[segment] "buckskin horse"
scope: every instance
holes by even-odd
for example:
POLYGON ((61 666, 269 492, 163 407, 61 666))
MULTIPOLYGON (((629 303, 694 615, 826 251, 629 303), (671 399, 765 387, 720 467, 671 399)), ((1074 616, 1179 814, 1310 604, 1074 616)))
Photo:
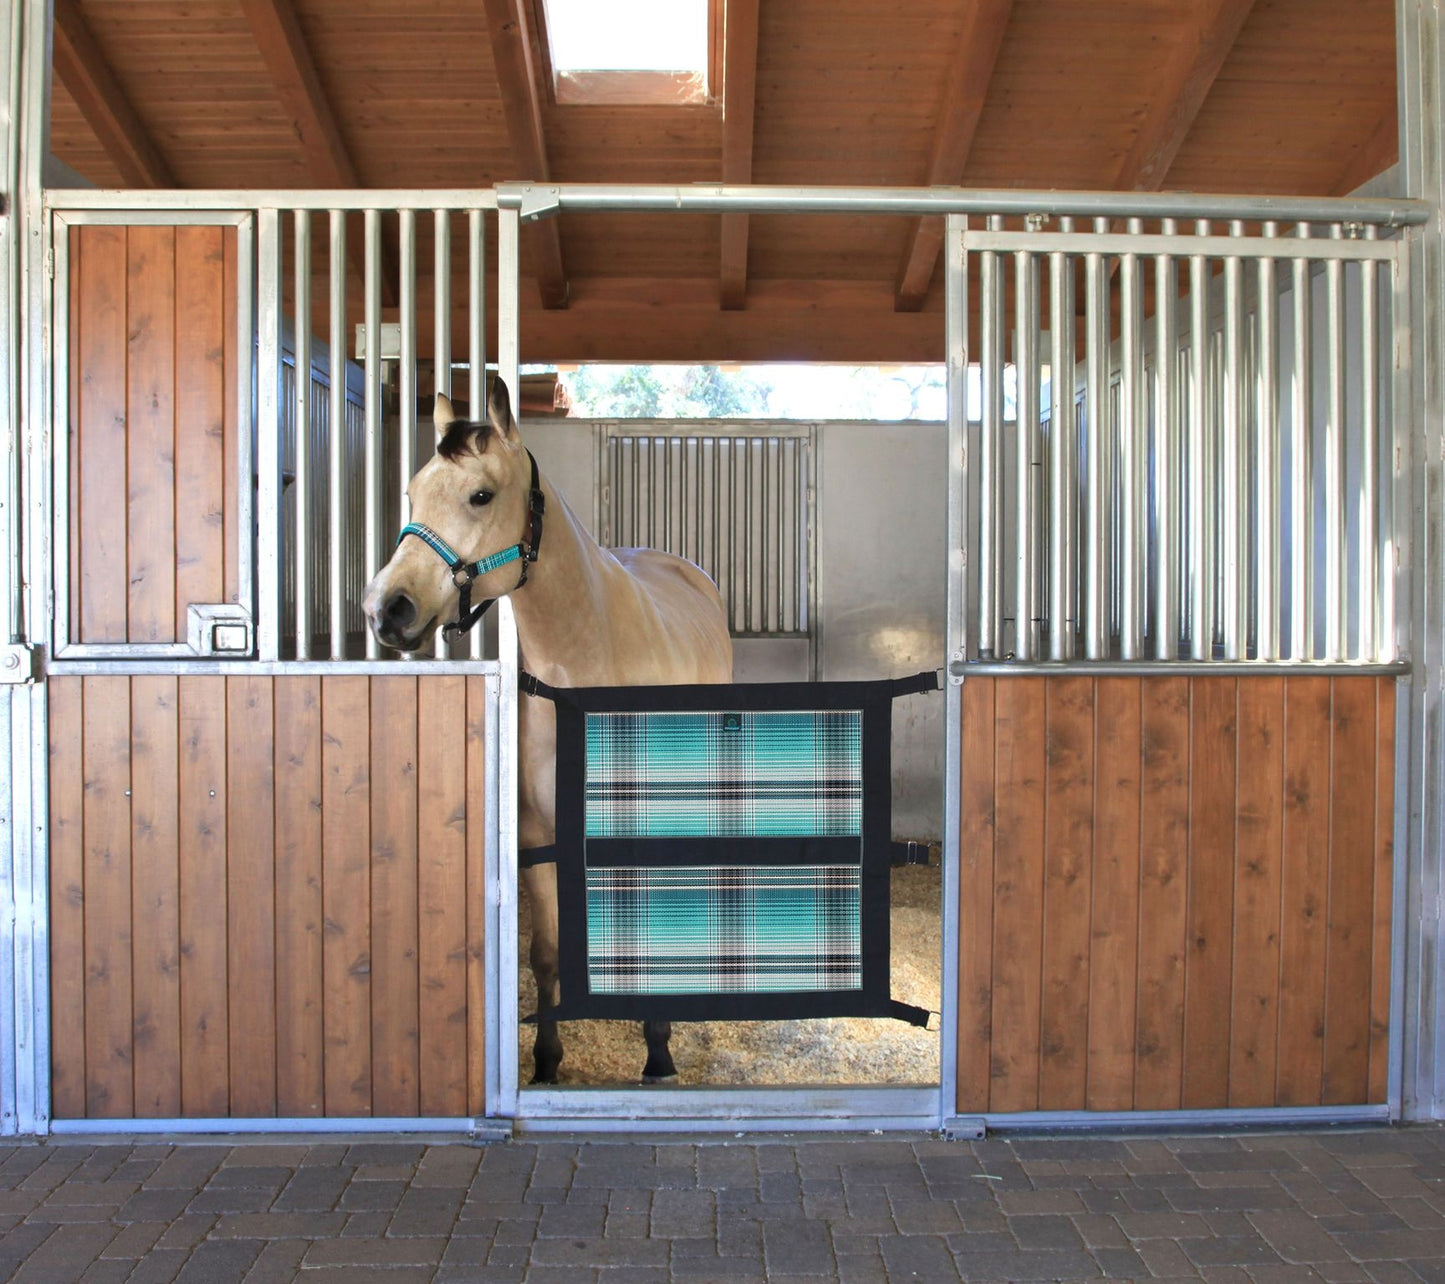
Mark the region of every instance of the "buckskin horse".
MULTIPOLYGON (((605 549, 598 545, 539 468, 522 441, 504 381, 494 379, 483 421, 460 420, 447 397, 438 394, 434 414, 438 449, 408 483, 411 515, 390 560, 367 586, 363 609, 379 642, 402 651, 424 651, 440 627, 459 633, 474 625, 491 598, 511 597, 524 669, 551 687, 724 683, 731 681, 732 655, 726 616, 716 585, 699 567, 677 556, 651 549, 605 549)), ((563 1053, 557 1022, 545 1016, 559 1001, 556 865, 541 862, 520 870, 532 911, 530 962, 539 996, 533 1083, 554 1083, 563 1053)), ((522 851, 550 846, 555 838, 555 708, 549 700, 525 696, 519 701, 518 842, 522 851)), ((647 1053, 642 1082, 663 1082, 675 1077, 668 1022, 643 1022, 647 1053)))

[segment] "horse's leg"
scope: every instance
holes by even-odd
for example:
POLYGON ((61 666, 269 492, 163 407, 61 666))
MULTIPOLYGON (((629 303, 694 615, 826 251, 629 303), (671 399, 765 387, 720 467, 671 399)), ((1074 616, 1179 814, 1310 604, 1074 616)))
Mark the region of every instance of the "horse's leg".
POLYGON ((563 1052, 557 1021, 546 1019, 545 1014, 556 1006, 559 1000, 558 955, 558 909, 555 865, 548 863, 525 868, 521 872, 530 902, 532 923, 530 953, 530 963, 536 983, 537 997, 537 1031, 534 1043, 534 1074, 532 1082, 536 1084, 555 1084, 563 1052))
POLYGON ((642 1075, 642 1083, 647 1084, 671 1081, 677 1078, 677 1072, 669 1048, 671 1025, 668 1021, 650 1021, 642 1023, 648 1056, 642 1075))

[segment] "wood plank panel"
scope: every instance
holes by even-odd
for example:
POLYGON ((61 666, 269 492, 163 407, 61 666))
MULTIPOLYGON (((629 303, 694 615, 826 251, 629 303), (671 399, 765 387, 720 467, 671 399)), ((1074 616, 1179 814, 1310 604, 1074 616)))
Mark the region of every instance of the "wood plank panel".
POLYGON ((324 1040, 325 1113, 333 1115, 366 1115, 372 1113, 370 881, 370 681, 364 676, 339 676, 322 678, 322 753, 324 1040))
POLYGON ((135 676, 131 681, 130 731, 132 767, 133 953, 135 1114, 169 1119, 181 1113, 181 1047, 179 885, 179 757, 178 684, 174 675, 135 676))
POLYGON ((467 1015, 468 868, 467 861, 469 764, 481 779, 482 758, 471 753, 467 733, 467 678, 445 677, 420 681, 417 692, 417 876, 419 1011, 419 1110, 422 1115, 442 1116, 467 1114, 467 1015))
POLYGON ((1376 680, 1377 694, 1374 875, 1368 1099, 1377 1102, 1388 1099, 1388 1078, 1391 962, 1392 945, 1395 796, 1394 750, 1396 735, 1396 708, 1397 680, 1381 676, 1376 680))
POLYGON ((1374 886, 1375 816, 1371 803, 1376 785, 1376 692, 1374 682, 1333 679, 1331 825, 1326 979, 1323 1102, 1330 1105, 1364 1100, 1368 1094, 1370 978, 1374 886))
POLYGON ((1101 679, 1096 685, 1096 735, 1097 775, 1095 805, 1094 885, 1088 1016, 1088 1107, 1097 1110, 1125 1110, 1133 1105, 1134 1081, 1140 852, 1140 796, 1142 724, 1141 687, 1139 679, 1101 679))
POLYGON ((50 973, 51 1109, 55 1118, 81 1118, 86 1112, 86 1088, 84 912, 84 759, 81 751, 84 716, 84 679, 78 678, 52 678, 48 684, 49 785, 50 973))
POLYGON ((78 542, 80 582, 79 640, 86 643, 123 642, 127 639, 127 598, 126 465, 126 228, 96 225, 82 229, 83 266, 76 341, 72 355, 82 372, 74 425, 79 441, 79 508, 72 516, 72 538, 78 542))
POLYGON ((1267 1106, 1275 1099, 1277 1075, 1281 892, 1282 798, 1284 783, 1284 678, 1262 675, 1238 683, 1238 786, 1234 894, 1234 962, 1232 975, 1229 1104, 1238 1107, 1267 1106))
POLYGON ((169 643, 185 636, 185 620, 182 616, 178 635, 175 602, 175 423, 174 419, 175 353, 175 229, 170 227, 135 227, 128 229, 126 297, 127 366, 126 397, 128 465, 126 475, 128 575, 128 640, 137 643, 169 643))
MULTIPOLYGON (((239 514, 235 497, 240 494, 239 461, 240 433, 251 431, 251 424, 240 424, 236 381, 243 375, 237 364, 237 304, 239 289, 238 230, 225 227, 222 231, 221 353, 220 377, 223 417, 223 488, 221 493, 224 567, 222 587, 224 602, 238 602, 240 597, 239 514)), ((244 378, 251 379, 249 359, 244 359, 244 378)))
POLYGON ((82 729, 84 764, 84 871, 86 1115, 90 1117, 125 1117, 133 1111, 133 1058, 131 925, 130 700, 129 679, 121 675, 86 679, 86 716, 82 729))
POLYGON ((224 272, 222 230, 216 227, 188 226, 175 229, 177 261, 175 343, 178 378, 175 393, 176 555, 176 620, 183 621, 190 603, 214 603, 223 600, 224 533, 225 361, 223 346, 226 329, 222 314, 224 272))
POLYGON ((258 675, 227 678, 227 775, 228 985, 230 996, 230 1053, 231 1113, 260 1117, 277 1113, 276 1036, 274 718, 272 678, 258 675))
POLYGON ((1083 1109, 1086 1101, 1090 971, 1090 926, 1088 910, 1092 889, 1094 802, 1095 681, 1088 678, 1068 678, 1046 684, 1046 777, 1044 805, 1043 987, 1041 1013, 1040 1099, 1056 1109, 1083 1109))
POLYGON ((73 226, 68 229, 69 285, 70 360, 68 364, 68 421, 65 426, 68 454, 68 510, 70 523, 68 612, 70 641, 78 640, 83 626, 81 607, 80 541, 75 536, 78 530, 81 498, 80 434, 78 430, 81 412, 82 364, 78 355, 81 351, 83 314, 81 304, 85 267, 81 227, 73 226))
POLYGON ((1206 678, 1193 682, 1191 709, 1191 765, 1188 938, 1185 997, 1185 1059, 1182 1103, 1185 1108, 1224 1107, 1228 1098, 1232 926, 1233 916, 1233 858, 1235 842, 1236 720, 1236 681, 1228 678, 1206 678))
POLYGON ((184 1115, 223 1116, 230 1112, 229 1033, 227 859, 226 704, 225 679, 184 675, 179 679, 180 759, 179 796, 179 859, 180 875, 182 1110, 184 1115))
POLYGON ((996 824, 994 848, 994 949, 992 1015, 991 1109, 1008 1112, 1035 1109, 1038 1104, 1042 951, 1043 853, 1043 813, 1037 802, 1046 777, 1044 745, 1044 682, 1035 678, 1001 681, 996 692, 996 824))
POLYGON ((279 678, 275 683, 276 935, 276 1020, 277 1112, 284 1116, 319 1116, 324 1108, 322 1001, 322 776, 320 677, 279 678))
POLYGON ((488 729, 486 681, 478 676, 466 678, 466 718, 465 741, 467 827, 465 845, 467 889, 466 902, 467 1085, 467 1112, 477 1117, 486 1113, 486 1049, 485 1016, 486 1010, 485 871, 487 826, 491 823, 487 806, 485 749, 488 729))
POLYGON ((1134 1108, 1142 1110, 1178 1109, 1182 1098, 1183 1022, 1187 920, 1189 818, 1189 680, 1183 677, 1144 681, 1141 695, 1142 771, 1141 775, 1138 988, 1134 1108))
POLYGON ((1286 680, 1287 711, 1282 819, 1280 975, 1290 981, 1280 987, 1276 1098, 1281 1104, 1295 1106, 1319 1104, 1323 1062, 1325 969, 1328 916, 1328 879, 1330 836, 1331 681, 1325 677, 1291 677, 1286 680))
POLYGON ((958 953, 957 1109, 961 1113, 986 1111, 990 1104, 993 967, 993 903, 995 828, 995 695, 998 683, 990 678, 968 678, 962 685, 962 722, 960 764, 959 906, 958 953))
POLYGON ((385 1116, 417 1114, 419 1097, 418 1076, 418 955, 417 748, 418 744, 417 679, 409 676, 371 678, 370 746, 371 758, 371 1049, 374 1111, 385 1116))

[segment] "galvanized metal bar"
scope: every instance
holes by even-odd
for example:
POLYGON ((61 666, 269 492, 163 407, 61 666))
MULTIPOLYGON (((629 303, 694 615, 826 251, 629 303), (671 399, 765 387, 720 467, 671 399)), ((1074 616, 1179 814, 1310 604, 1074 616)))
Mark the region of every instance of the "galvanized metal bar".
MULTIPOLYGON (((1313 293, 1309 261, 1296 257, 1292 263, 1292 315, 1293 333, 1290 440, 1291 466, 1290 575, 1291 657, 1297 660, 1315 658, 1314 597, 1314 560, 1313 373, 1313 293)), ((1301 224, 1295 231, 1298 239, 1310 236, 1309 224, 1301 224)))
POLYGON ((346 221, 344 212, 333 208, 329 215, 329 382, 328 453, 328 591, 330 658, 337 661, 346 657, 346 593, 344 558, 347 545, 345 480, 347 467, 346 396, 347 345, 346 340, 346 221))
MULTIPOLYGON (((1380 519, 1379 488, 1379 400, 1380 396, 1379 341, 1379 270, 1373 262, 1360 264, 1361 366, 1357 554, 1358 571, 1356 656, 1363 660, 1376 658, 1381 630, 1378 599, 1380 547, 1386 542, 1380 519)), ((1377 234, 1375 227, 1364 228, 1366 239, 1373 239, 1377 234)))
POLYGON ((295 421, 296 426, 293 491, 294 495, 295 535, 293 554, 295 561, 295 619, 296 655, 299 660, 310 657, 312 604, 311 583, 311 557, 314 545, 311 527, 311 362, 310 358, 312 249, 310 212, 297 210, 293 214, 295 255, 294 272, 295 421))
MULTIPOLYGON (((433 392, 450 396, 452 390, 451 271, 450 216, 448 210, 433 211, 433 392)), ((435 634, 434 653, 440 659, 450 654, 450 646, 442 630, 435 634)), ((415 429, 418 435, 425 430, 419 422, 415 429)))
MULTIPOLYGON (((1346 634, 1348 577, 1346 498, 1346 416, 1345 391, 1346 371, 1343 264, 1327 261, 1325 268, 1326 395, 1324 433, 1325 591, 1325 659, 1340 660, 1348 655, 1346 634)), ((1342 238, 1343 228, 1337 224, 1331 227, 1331 238, 1342 238)))
POLYGON ((1075 647, 1076 555, 1075 524, 1076 517, 1074 464, 1077 436, 1074 396, 1073 310, 1074 306, 1073 258, 1056 251, 1049 256, 1050 399, 1048 493, 1049 543, 1047 580, 1049 593, 1048 614, 1049 659, 1058 660, 1073 658, 1075 647))
MULTIPOLYGON (((280 439, 282 257, 279 210, 263 208, 258 215, 256 409, 256 590, 255 614, 258 658, 267 660, 279 658, 281 599, 281 527, 280 504, 281 464, 280 439)), ((238 470, 238 508, 244 511, 251 495, 251 433, 243 427, 251 422, 247 407, 237 419, 242 427, 238 434, 244 466, 238 470)), ((244 594, 249 583, 250 558, 244 555, 252 546, 247 534, 252 525, 243 519, 239 521, 238 580, 244 594)), ((244 286, 238 289, 238 302, 250 297, 244 286)), ((250 332, 238 323, 238 343, 250 332)), ((249 369, 249 338, 245 339, 248 360, 242 371, 249 369)), ((240 384, 250 386, 243 375, 240 384)))
MULTIPOLYGON (((1181 468, 1176 360, 1179 349, 1177 269, 1173 255, 1161 254, 1154 259, 1155 309, 1154 437, 1153 480, 1155 515, 1155 566, 1152 597, 1153 601, 1152 648, 1155 660, 1171 660, 1177 657, 1180 637, 1179 565, 1180 553, 1180 480, 1181 468)), ((1165 220, 1164 232, 1172 236, 1176 230, 1174 220, 1165 220)))
MULTIPOLYGON (((1241 260, 1232 255, 1224 259, 1224 360, 1221 412, 1220 455, 1220 569, 1221 627, 1225 660, 1245 659, 1247 648, 1247 633, 1245 549, 1247 540, 1244 479, 1244 331, 1241 260)), ((1232 235, 1243 235, 1242 223, 1231 224, 1232 235)))
POLYGON ((1086 487, 1084 513, 1083 635, 1085 656, 1091 660, 1103 660, 1109 656, 1108 547, 1107 505, 1109 500, 1106 472, 1109 434, 1109 351, 1111 344, 1108 271, 1103 254, 1091 251, 1085 258, 1086 310, 1086 374, 1085 411, 1086 433, 1086 487))
POLYGON ((398 525, 405 525, 410 519, 409 483, 416 470, 417 442, 416 438, 417 364, 416 305, 416 234, 415 211, 409 210, 398 211, 400 288, 398 294, 400 329, 398 454, 398 525))
POLYGON ((1314 220, 1336 219, 1393 226, 1424 222, 1429 215, 1417 203, 1404 200, 1354 197, 1341 199, 1264 196, 1203 196, 1186 193, 1026 191, 999 189, 776 186, 561 184, 505 183, 496 188, 498 207, 521 211, 528 220, 567 210, 640 210, 666 212, 828 213, 922 215, 967 214, 1024 217, 1035 214, 1051 217, 1068 215, 1101 219, 1125 217, 1314 220))
POLYGON ((1033 254, 1021 253, 1014 257, 1015 278, 1016 394, 1015 451, 1015 655, 1021 660, 1032 660, 1038 653, 1039 612, 1037 590, 1036 550, 1039 545, 1035 501, 1037 443, 1039 419, 1039 306, 1037 260, 1033 254))
MULTIPOLYGON (((1121 525, 1119 538, 1121 563, 1120 646, 1123 659, 1142 658, 1145 645, 1145 571, 1147 555, 1147 455, 1146 446, 1142 276, 1138 254, 1128 253, 1121 255, 1119 273, 1121 303, 1120 456, 1121 525)), ((1128 221, 1131 234, 1143 233, 1138 219, 1128 221)))
POLYGON ((1239 661, 1182 659, 1166 661, 1147 659, 1128 661, 1117 659, 1094 661, 1083 658, 1064 662, 1036 661, 1027 663, 987 661, 949 664, 950 677, 966 680, 971 677, 1027 676, 1121 676, 1140 677, 1163 676, 1279 675, 1312 676, 1404 676, 1412 671, 1408 663, 1364 663, 1356 661, 1259 661, 1248 659, 1239 661))
POLYGON ((473 208, 496 209, 497 195, 493 188, 433 189, 264 189, 244 188, 218 189, 90 189, 58 188, 45 191, 45 209, 52 210, 143 212, 175 213, 253 211, 266 207, 357 212, 376 209, 423 211, 438 208, 465 210, 473 208))
POLYGON ((998 256, 992 253, 979 255, 980 277, 981 429, 979 459, 979 533, 977 565, 979 628, 979 654, 987 659, 1004 656, 999 532, 1002 514, 1003 373, 1002 314, 1003 303, 998 256))
MULTIPOLYGON (((1208 261, 1202 253, 1190 256, 1190 344, 1191 374, 1189 428, 1189 487, 1190 557, 1192 569, 1190 637, 1190 656, 1195 660, 1207 660, 1212 657, 1214 633, 1213 584, 1214 567, 1212 509, 1215 500, 1210 467, 1212 426, 1208 412, 1209 348, 1208 261)), ((1201 237, 1209 234, 1208 222, 1197 222, 1196 231, 1201 237)))
MULTIPOLYGON (((485 241, 484 211, 478 207, 468 211, 468 346, 470 415, 476 420, 485 417, 486 386, 485 382, 486 356, 484 319, 486 298, 485 241)), ((469 643, 471 657, 479 660, 483 653, 483 629, 477 628, 471 631, 469 643)))
MULTIPOLYGON (((1260 258, 1257 264, 1257 348, 1254 472, 1255 520, 1255 546, 1256 658, 1274 661, 1281 657, 1280 581, 1280 447, 1278 393, 1278 317, 1279 299, 1276 259, 1260 258)), ((1263 236, 1268 239, 1278 239, 1279 225, 1271 220, 1263 225, 1263 236)))
MULTIPOLYGON (((381 567, 382 403, 380 344, 380 210, 371 207, 364 214, 364 410, 365 417, 364 482, 364 556, 363 579, 374 575, 381 567)), ((367 628, 365 642, 366 658, 377 659, 380 653, 379 644, 373 632, 367 628)))
MULTIPOLYGON (((1127 233, 1081 233, 1077 234, 982 230, 968 233, 967 248, 974 253, 989 250, 1011 254, 1023 251, 1044 252, 1055 248, 1067 254, 1094 251, 1113 256, 1200 253, 1212 258, 1236 257, 1247 260, 1272 257, 1272 248, 1259 237, 1198 236, 1140 233, 1137 237, 1127 233)), ((1334 243, 1319 241, 1297 248, 1301 256, 1312 260, 1385 261, 1391 256, 1387 242, 1357 240, 1334 243)))

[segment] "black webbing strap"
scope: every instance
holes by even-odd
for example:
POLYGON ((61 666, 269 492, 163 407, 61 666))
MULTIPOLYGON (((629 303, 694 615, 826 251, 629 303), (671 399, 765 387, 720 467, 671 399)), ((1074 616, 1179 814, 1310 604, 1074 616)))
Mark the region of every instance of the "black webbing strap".
POLYGON ((938 670, 928 670, 906 677, 894 679, 888 684, 892 698, 942 689, 942 673, 938 670))
POLYGON ((917 1027, 927 1029, 931 1015, 930 1010, 913 1005, 907 1004, 897 1000, 889 1000, 888 1015, 917 1027))
POLYGON ((518 853, 518 867, 523 868, 531 868, 538 865, 555 863, 557 858, 557 848, 555 843, 546 846, 524 849, 520 849, 518 853))
POLYGON ((933 864, 931 844, 910 840, 908 841, 893 841, 891 851, 891 865, 895 867, 916 865, 925 866, 933 864))

